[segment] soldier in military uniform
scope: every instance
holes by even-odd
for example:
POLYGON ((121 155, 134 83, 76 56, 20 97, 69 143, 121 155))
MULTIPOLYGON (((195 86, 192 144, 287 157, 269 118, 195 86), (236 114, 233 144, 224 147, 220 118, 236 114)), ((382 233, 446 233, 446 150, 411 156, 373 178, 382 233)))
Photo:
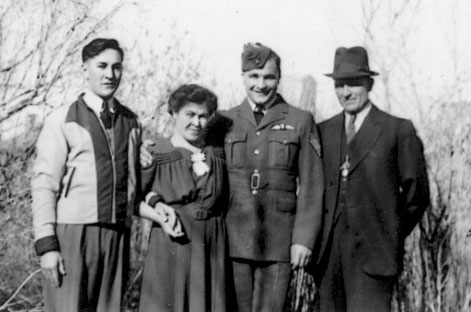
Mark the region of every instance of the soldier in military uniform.
POLYGON ((239 312, 266 311, 274 312, 283 310, 288 287, 291 268, 302 268, 310 261, 313 249, 321 224, 322 199, 324 188, 321 154, 317 128, 311 114, 286 103, 277 90, 281 76, 280 57, 269 48, 258 43, 245 45, 242 55, 242 75, 247 97, 241 104, 224 113, 234 124, 225 137, 225 150, 230 190, 230 202, 226 216, 231 260, 233 265, 236 297, 239 312))

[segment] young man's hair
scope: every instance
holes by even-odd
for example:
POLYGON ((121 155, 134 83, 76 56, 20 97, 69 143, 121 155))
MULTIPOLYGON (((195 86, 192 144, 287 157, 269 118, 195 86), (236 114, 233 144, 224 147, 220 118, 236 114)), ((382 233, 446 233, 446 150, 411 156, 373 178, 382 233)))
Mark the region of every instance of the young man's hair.
POLYGON ((96 56, 106 49, 114 49, 120 53, 122 60, 124 57, 124 52, 120 46, 117 40, 113 39, 102 38, 98 38, 93 40, 85 46, 82 50, 82 61, 85 63, 87 60, 96 56))

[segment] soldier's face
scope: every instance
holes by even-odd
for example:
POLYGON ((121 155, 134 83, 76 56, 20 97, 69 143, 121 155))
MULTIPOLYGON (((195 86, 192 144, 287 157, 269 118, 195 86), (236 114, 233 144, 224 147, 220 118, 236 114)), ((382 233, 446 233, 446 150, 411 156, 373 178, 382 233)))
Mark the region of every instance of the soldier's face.
POLYGON ((202 132, 206 126, 209 118, 209 114, 208 112, 207 105, 203 104, 192 103, 190 102, 184 106, 177 112, 173 112, 173 116, 175 123, 175 131, 187 141, 191 143, 198 142, 201 138, 202 132))
POLYGON ((119 86, 122 74, 122 59, 120 53, 114 49, 106 49, 96 56, 89 59, 83 64, 83 68, 88 84, 89 89, 94 93, 104 99, 108 99, 112 97, 118 88, 119 86))
POLYGON ((335 79, 335 91, 338 99, 340 103, 344 109, 347 113, 356 113, 362 110, 362 109, 368 102, 368 94, 371 89, 372 83, 371 78, 367 77, 362 77, 358 78, 335 79))
POLYGON ((279 72, 277 64, 274 60, 271 59, 267 61, 262 69, 254 69, 247 71, 243 73, 243 81, 246 92, 248 97, 253 103, 258 104, 264 104, 268 102, 274 98, 276 94, 279 81, 279 72))

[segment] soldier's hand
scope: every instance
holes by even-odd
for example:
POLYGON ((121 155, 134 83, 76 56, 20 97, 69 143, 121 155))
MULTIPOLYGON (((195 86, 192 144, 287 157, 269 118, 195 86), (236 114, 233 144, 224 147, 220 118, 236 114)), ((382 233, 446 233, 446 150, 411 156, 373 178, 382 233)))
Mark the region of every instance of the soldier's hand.
POLYGON ((309 263, 311 259, 312 251, 308 248, 302 245, 298 244, 292 244, 291 247, 291 261, 292 269, 294 269, 301 268, 305 266, 309 263))
POLYGON ((145 169, 151 165, 153 160, 152 158, 152 154, 147 150, 148 147, 153 145, 155 144, 153 141, 149 140, 144 140, 140 147, 140 163, 141 167, 145 169))
POLYGON ((62 282, 62 278, 66 273, 64 261, 61 255, 58 251, 50 251, 40 256, 40 263, 42 271, 46 278, 51 284, 55 288, 61 287, 62 282))

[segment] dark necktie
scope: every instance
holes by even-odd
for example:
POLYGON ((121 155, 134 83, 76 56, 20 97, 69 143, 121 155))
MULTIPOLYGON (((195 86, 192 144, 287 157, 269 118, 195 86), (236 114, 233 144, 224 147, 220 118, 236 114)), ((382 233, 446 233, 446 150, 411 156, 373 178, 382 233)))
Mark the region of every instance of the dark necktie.
POLYGON ((356 133, 355 127, 354 123, 356 119, 356 114, 349 114, 350 117, 347 125, 346 130, 347 143, 350 143, 351 141, 354 137, 356 133))
POLYGON ((112 126, 113 113, 110 110, 107 101, 104 101, 103 104, 102 109, 100 113, 100 117, 105 127, 105 129, 110 129, 112 126))
POLYGON ((257 125, 259 125, 259 124, 262 119, 264 115, 263 111, 264 109, 264 105, 256 105, 256 106, 253 113, 254 115, 255 120, 257 125))

